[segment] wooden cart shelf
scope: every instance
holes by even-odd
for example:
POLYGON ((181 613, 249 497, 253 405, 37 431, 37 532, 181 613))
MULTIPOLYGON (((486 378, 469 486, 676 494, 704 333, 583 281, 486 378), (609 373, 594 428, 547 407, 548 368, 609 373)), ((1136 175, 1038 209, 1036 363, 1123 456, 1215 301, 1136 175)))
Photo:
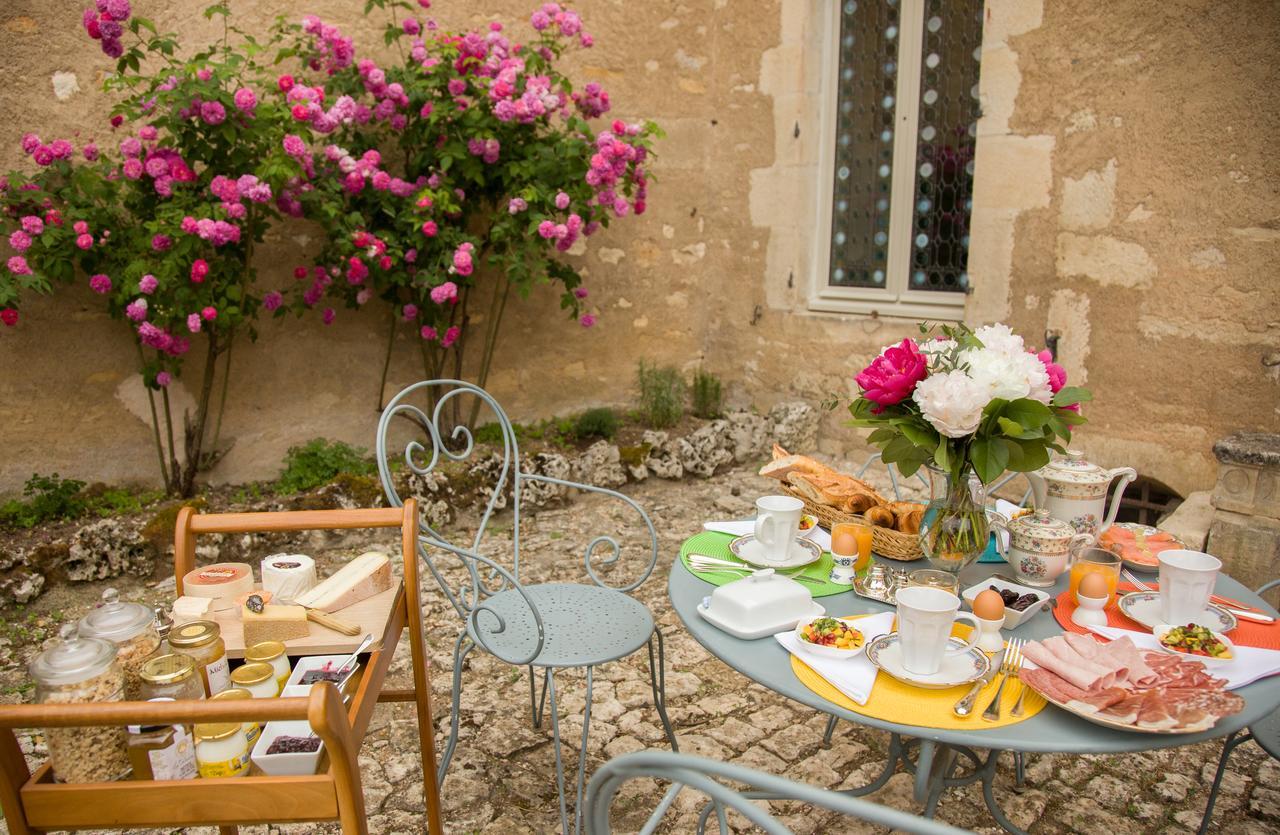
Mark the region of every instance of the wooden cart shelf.
POLYGON ((416 566, 417 506, 411 499, 401 508, 235 514, 201 514, 183 507, 176 522, 175 573, 181 595, 181 578, 194 567, 196 537, 203 534, 334 529, 401 528, 404 577, 374 651, 370 652, 352 682, 348 706, 330 683, 317 684, 306 698, 237 701, 139 702, 0 706, 0 800, 11 835, 75 829, 218 825, 225 835, 243 824, 340 821, 344 835, 364 835, 368 832, 357 756, 377 702, 414 701, 417 712, 428 833, 442 835, 427 663, 424 648, 416 566), (239 778, 64 784, 54 782, 48 763, 30 773, 14 733, 14 729, 139 724, 188 724, 216 721, 268 721, 306 718, 327 749, 320 774, 301 776, 269 776, 257 774, 239 778), (414 688, 384 691, 383 684, 401 634, 409 629, 414 688))

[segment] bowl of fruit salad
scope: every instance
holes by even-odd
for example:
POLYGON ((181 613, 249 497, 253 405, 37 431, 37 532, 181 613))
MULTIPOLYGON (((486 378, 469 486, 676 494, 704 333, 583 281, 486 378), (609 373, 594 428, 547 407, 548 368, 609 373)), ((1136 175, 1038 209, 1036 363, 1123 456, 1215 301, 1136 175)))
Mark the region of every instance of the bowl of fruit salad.
POLYGON ((865 646, 865 636, 847 621, 830 617, 822 617, 797 624, 795 632, 797 641, 803 650, 817 656, 832 658, 852 658, 862 652, 865 646))
POLYGON ((1233 645, 1224 635, 1197 624, 1188 624, 1180 626, 1159 625, 1152 630, 1161 649, 1167 652, 1200 661, 1209 666, 1226 663, 1235 659, 1235 650, 1233 645))
POLYGON ((819 525, 819 521, 816 516, 809 514, 803 514, 798 526, 798 536, 803 537, 809 537, 816 531, 819 525))

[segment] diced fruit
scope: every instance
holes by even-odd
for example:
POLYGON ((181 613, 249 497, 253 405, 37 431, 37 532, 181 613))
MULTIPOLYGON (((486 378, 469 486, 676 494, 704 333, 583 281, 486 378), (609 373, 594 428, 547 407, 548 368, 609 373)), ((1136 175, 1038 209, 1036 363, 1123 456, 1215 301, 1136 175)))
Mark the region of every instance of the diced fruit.
POLYGON ((864 640, 862 633, 837 619, 823 617, 805 625, 801 631, 801 636, 810 643, 842 649, 855 650, 861 647, 864 640))

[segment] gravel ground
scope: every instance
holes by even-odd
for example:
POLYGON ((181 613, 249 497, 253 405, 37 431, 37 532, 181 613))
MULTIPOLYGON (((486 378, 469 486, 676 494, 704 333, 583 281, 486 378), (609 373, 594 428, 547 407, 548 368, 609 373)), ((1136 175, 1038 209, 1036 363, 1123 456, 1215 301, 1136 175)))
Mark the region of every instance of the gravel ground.
MULTIPOLYGON (((708 654, 685 632, 666 597, 666 577, 681 543, 706 517, 748 516, 751 497, 769 489, 751 470, 735 470, 706 481, 660 482, 652 479, 627 489, 650 513, 662 539, 658 568, 636 596, 652 610, 667 638, 668 706, 684 751, 746 765, 830 788, 857 786, 877 774, 889 744, 885 734, 842 723, 830 748, 822 746, 824 716, 751 683, 708 654)), ((1001 762, 995 794, 1012 821, 1034 833, 1192 833, 1199 823, 1221 744, 1213 743, 1127 756, 1030 755, 1025 789, 1014 791, 1012 761, 1001 762)), ((455 833, 541 833, 557 831, 558 817, 549 726, 531 728, 527 684, 518 671, 481 653, 472 653, 464 679, 461 742, 443 790, 447 831, 455 833)), ((424 832, 422 786, 412 705, 378 706, 360 758, 371 833, 424 832)), ((568 506, 540 511, 522 522, 521 572, 526 582, 584 580, 581 551, 592 538, 629 521, 617 503, 587 496, 568 506)), ((589 770, 617 755, 665 743, 648 691, 647 657, 644 653, 603 666, 597 674, 589 747, 589 770)), ((0 613, 0 690, 7 702, 27 699, 25 663, 60 621, 81 617, 108 583, 56 587, 27 607, 0 613)), ((1240 833, 1280 832, 1280 766, 1251 741, 1235 749, 1215 813, 1215 832, 1240 833)), ((459 623, 433 584, 423 589, 438 747, 444 746, 451 684, 452 649, 459 623)), ((978 786, 949 789, 942 797, 937 816, 948 823, 983 832, 999 832, 987 813, 978 786)), ((772 811, 797 833, 857 833, 874 828, 794 803, 777 803, 772 811)), ((615 806, 615 829, 636 832, 662 793, 655 783, 642 781, 626 785, 615 806)), ((307 534, 288 543, 330 565, 371 544, 364 534, 307 534)), ((581 727, 583 676, 568 672, 560 677, 562 730, 573 759, 581 727)), ((907 773, 898 773, 871 800, 918 813, 907 773)), ((699 802, 685 791, 667 816, 669 832, 692 832, 699 802)), ((123 577, 113 582, 126 599, 168 600, 165 589, 123 577)), ((282 541, 245 538, 221 546, 256 558, 279 549, 282 541)), ((408 684, 408 645, 401 642, 388 686, 408 684)), ((244 827, 246 833, 338 832, 337 826, 244 827)), ((44 747, 38 733, 19 736, 33 764, 43 761, 44 747)), ((510 519, 499 517, 491 530, 494 548, 510 542, 510 519)), ((392 547, 393 537, 373 538, 392 547)))

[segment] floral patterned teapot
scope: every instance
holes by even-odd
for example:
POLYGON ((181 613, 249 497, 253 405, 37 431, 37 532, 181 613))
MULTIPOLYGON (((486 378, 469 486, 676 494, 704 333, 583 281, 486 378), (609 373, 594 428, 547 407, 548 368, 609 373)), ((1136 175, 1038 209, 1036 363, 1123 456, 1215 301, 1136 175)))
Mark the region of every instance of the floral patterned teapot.
POLYGON ((1036 508, 1046 509, 1052 517, 1068 523, 1079 533, 1098 535, 1112 525, 1119 507, 1119 496, 1127 485, 1137 478, 1136 470, 1130 467, 1106 469, 1086 461, 1081 452, 1069 450, 1065 457, 1051 462, 1039 470, 1026 474, 1033 490, 1036 508), (1108 487, 1118 475, 1119 479, 1113 491, 1110 509, 1106 510, 1108 487))

